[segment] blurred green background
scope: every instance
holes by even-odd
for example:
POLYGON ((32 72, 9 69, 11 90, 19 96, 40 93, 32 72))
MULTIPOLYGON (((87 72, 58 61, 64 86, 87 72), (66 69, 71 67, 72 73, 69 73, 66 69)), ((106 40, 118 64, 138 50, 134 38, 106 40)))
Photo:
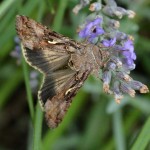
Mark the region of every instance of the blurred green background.
MULTIPOLYGON (((74 39, 77 39, 76 29, 82 22, 89 12, 87 9, 82 10, 76 17, 72 12, 73 7, 78 3, 78 0, 15 0, 4 0, 0 2, 0 150, 85 150, 150 150, 150 94, 141 95, 137 93, 136 98, 131 98, 127 96, 122 100, 120 105, 116 104, 111 96, 108 96, 102 92, 102 83, 93 77, 89 77, 82 88, 74 99, 72 104, 68 112, 63 121, 58 128, 51 130, 48 128, 44 119, 42 111, 37 102, 37 88, 32 90, 30 84, 33 80, 31 76, 32 69, 19 56, 16 60, 16 55, 14 50, 18 48, 19 44, 16 38, 15 23, 15 16, 18 14, 25 15, 52 28, 54 30, 58 32, 74 39)), ((150 14, 150 0, 118 0, 118 5, 136 11, 136 16, 133 20, 125 19, 121 20, 121 30, 135 37, 135 50, 137 55, 136 68, 132 73, 132 77, 146 84, 150 87, 150 14)), ((37 85, 36 79, 34 79, 36 83, 31 85, 37 85)), ((40 83, 39 75, 38 78, 38 83, 40 83)))

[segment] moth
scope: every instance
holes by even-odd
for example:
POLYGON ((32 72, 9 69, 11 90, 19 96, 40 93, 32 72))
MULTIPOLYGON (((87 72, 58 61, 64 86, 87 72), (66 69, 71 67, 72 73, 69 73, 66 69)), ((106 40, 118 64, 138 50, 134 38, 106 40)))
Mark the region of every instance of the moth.
POLYGON ((91 74, 96 75, 94 76, 99 77, 99 69, 103 67, 106 61, 110 54, 106 51, 101 50, 101 47, 87 42, 78 42, 71 39, 55 32, 39 23, 25 16, 16 15, 16 30, 19 37, 21 41, 23 48, 23 54, 25 59, 28 64, 38 70, 44 75, 43 80, 41 87, 38 92, 38 97, 40 101, 42 107, 45 112, 45 116, 49 127, 52 128, 56 128, 63 118, 67 110, 71 104, 73 98, 81 87, 86 79, 91 74))

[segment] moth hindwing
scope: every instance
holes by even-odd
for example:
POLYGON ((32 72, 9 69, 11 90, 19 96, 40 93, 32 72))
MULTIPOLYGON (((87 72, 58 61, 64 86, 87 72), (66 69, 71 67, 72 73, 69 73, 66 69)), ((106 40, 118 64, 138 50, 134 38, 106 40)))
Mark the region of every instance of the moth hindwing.
POLYGON ((41 102, 44 109, 47 122, 49 127, 54 128, 60 123, 64 116, 67 110, 71 103, 72 99, 76 94, 78 90, 83 84, 89 74, 94 73, 97 77, 98 73, 98 69, 100 68, 101 64, 99 63, 101 59, 101 54, 99 48, 91 44, 83 43, 79 43, 75 41, 53 31, 31 19, 27 17, 18 15, 16 18, 16 30, 19 37, 23 46, 23 54, 27 63, 36 69, 43 73, 44 77, 43 82, 40 89, 38 93, 38 97, 41 102))

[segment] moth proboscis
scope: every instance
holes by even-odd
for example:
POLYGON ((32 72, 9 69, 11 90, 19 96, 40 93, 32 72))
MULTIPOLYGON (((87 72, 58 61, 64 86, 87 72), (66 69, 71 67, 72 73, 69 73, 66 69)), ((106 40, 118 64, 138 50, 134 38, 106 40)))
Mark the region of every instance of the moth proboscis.
POLYGON ((33 67, 38 70, 44 75, 43 82, 40 89, 38 93, 38 97, 40 101, 45 112, 46 119, 49 127, 52 128, 56 128, 63 118, 72 101, 72 99, 83 84, 84 82, 90 74, 94 74, 97 78, 99 75, 99 69, 103 67, 105 59, 109 57, 109 53, 101 50, 101 48, 93 44, 89 44, 88 42, 77 42, 69 38, 57 33, 35 21, 25 16, 16 15, 16 30, 19 37, 21 41, 23 48, 23 54, 27 63, 33 67))

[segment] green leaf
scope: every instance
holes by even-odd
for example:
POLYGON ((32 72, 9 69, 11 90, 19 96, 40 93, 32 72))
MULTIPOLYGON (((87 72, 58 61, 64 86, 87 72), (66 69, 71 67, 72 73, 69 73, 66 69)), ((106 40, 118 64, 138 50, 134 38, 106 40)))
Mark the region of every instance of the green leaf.
POLYGON ((137 139, 131 149, 132 150, 145 150, 146 146, 149 144, 150 140, 150 117, 149 117, 144 125, 144 127, 143 127, 141 132, 137 138, 137 139))

